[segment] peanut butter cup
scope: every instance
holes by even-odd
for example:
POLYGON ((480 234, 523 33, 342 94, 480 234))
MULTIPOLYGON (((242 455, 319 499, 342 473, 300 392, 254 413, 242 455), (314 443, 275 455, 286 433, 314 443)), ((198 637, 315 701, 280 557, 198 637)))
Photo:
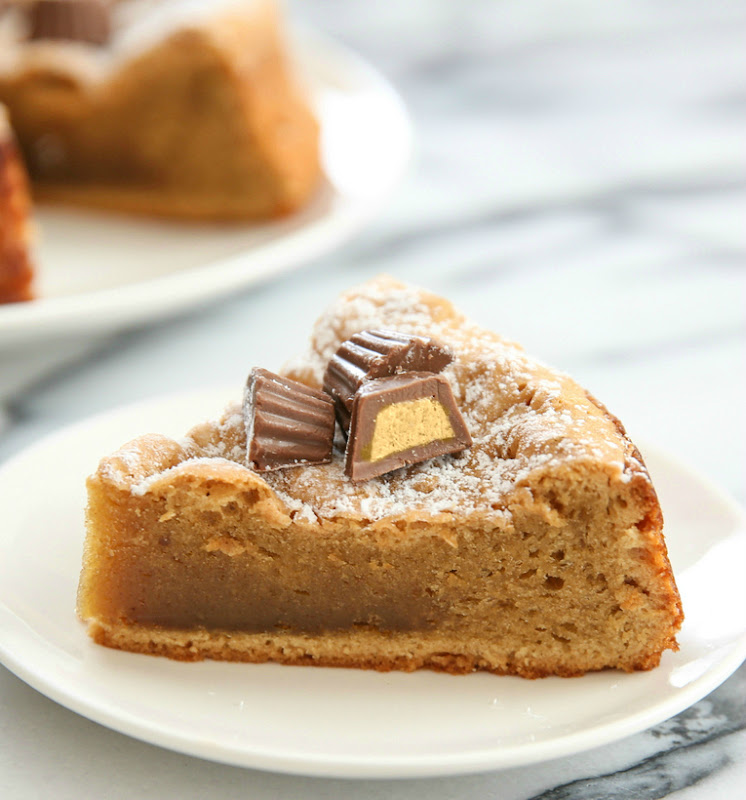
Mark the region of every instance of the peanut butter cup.
POLYGON ((321 464, 331 460, 334 426, 334 410, 332 400, 324 393, 260 368, 254 368, 247 381, 244 399, 244 412, 247 430, 247 460, 250 467, 260 472, 307 464, 321 464))
POLYGON ((458 452, 470 446, 472 442, 447 380, 439 374, 413 372, 369 381, 360 388, 354 398, 346 454, 346 474, 354 481, 367 480, 407 465, 424 461, 437 456, 458 452))
POLYGON ((344 432, 348 431, 354 396, 364 382, 405 372, 439 372, 451 362, 453 357, 450 351, 437 340, 423 336, 410 335, 390 330, 365 330, 354 335, 343 343, 329 361, 323 380, 324 390, 334 397, 338 420, 344 432))

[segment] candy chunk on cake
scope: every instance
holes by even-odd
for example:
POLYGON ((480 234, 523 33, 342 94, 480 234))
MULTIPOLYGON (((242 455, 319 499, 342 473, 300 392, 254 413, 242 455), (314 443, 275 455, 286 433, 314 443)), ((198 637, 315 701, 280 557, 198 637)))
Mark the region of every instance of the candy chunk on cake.
MULTIPOLYGON (((618 420, 573 380, 537 362, 516 345, 468 321, 445 300, 385 277, 343 294, 317 321, 308 351, 285 369, 284 377, 321 391, 329 364, 358 334, 385 331, 437 341, 449 355, 424 372, 426 381, 446 382, 469 438, 460 449, 394 468, 365 480, 352 480, 345 470, 345 440, 340 431, 329 463, 303 463, 261 473, 248 466, 246 416, 238 403, 216 421, 198 425, 180 442, 154 435, 138 438, 104 460, 89 481, 88 529, 77 607, 94 641, 107 646, 187 660, 214 659, 402 670, 429 668, 458 673, 480 670, 527 677, 572 676, 599 669, 644 670, 657 666, 665 649, 674 649, 683 613, 663 538, 661 509, 644 462, 618 420)), ((394 378, 421 375, 399 360, 394 378)))

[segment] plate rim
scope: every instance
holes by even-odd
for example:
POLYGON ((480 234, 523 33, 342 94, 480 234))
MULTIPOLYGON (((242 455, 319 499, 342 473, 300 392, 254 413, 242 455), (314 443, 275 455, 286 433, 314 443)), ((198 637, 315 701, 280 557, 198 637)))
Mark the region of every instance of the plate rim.
MULTIPOLYGON (((92 721, 141 741, 192 756, 230 765, 296 775, 333 778, 416 778, 463 775, 523 766, 589 751, 642 731, 679 713, 707 695, 736 671, 746 657, 746 628, 722 647, 723 655, 702 674, 667 699, 622 718, 598 724, 532 744, 522 743, 472 749, 445 757, 441 753, 399 756, 324 755, 279 751, 275 748, 232 746, 174 732, 127 709, 122 709, 99 695, 90 695, 78 684, 71 685, 28 662, 30 658, 17 656, 0 640, 0 663, 33 688, 59 704, 92 721)), ((17 463, 36 458, 47 449, 75 436, 78 431, 113 424, 118 420, 178 400, 191 404, 225 400, 231 390, 221 386, 188 392, 173 392, 118 406, 90 416, 51 432, 15 453, 0 464, 0 486, 17 463)), ((692 479, 716 500, 734 520, 746 526, 746 513, 734 498, 693 466, 643 440, 640 448, 656 461, 692 479)), ((24 620, 8 607, 0 595, 0 626, 4 631, 25 626, 24 620)), ((59 646, 29 629, 34 654, 49 649, 63 652, 59 646)), ((290 669, 281 665, 271 665, 279 669, 290 669)), ((81 636, 89 642, 81 628, 81 636)))

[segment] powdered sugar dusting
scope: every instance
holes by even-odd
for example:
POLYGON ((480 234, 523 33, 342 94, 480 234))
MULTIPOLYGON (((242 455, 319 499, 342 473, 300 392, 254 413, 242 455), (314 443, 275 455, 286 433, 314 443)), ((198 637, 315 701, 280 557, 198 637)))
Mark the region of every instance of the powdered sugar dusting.
POLYGON ((182 468, 184 463, 194 466, 202 464, 212 467, 217 466, 221 462, 232 467, 235 462, 231 459, 214 456, 205 456, 201 457, 190 458, 179 464, 157 473, 149 475, 138 482, 133 484, 131 488, 131 493, 136 496, 142 496, 148 493, 154 484, 164 479, 168 479, 169 475, 178 469, 182 468))
MULTIPOLYGON (((353 484, 344 474, 344 454, 336 449, 331 464, 290 468, 261 475, 293 518, 308 523, 346 517, 374 521, 392 517, 485 514, 498 518, 510 515, 510 504, 519 496, 529 496, 545 471, 582 464, 605 473, 609 481, 629 481, 633 475, 646 474, 630 442, 623 436, 612 418, 568 377, 546 368, 515 345, 467 321, 445 301, 383 277, 342 296, 316 324, 309 353, 286 368, 287 375, 319 387, 328 360, 343 340, 366 328, 386 328, 438 338, 452 349, 455 359, 445 372, 473 439, 473 446, 465 451, 401 469, 361 484, 353 484)), ((239 403, 228 408, 221 420, 196 426, 180 443, 160 436, 144 436, 102 463, 102 475, 119 483, 128 483, 136 495, 146 494, 169 470, 200 463, 246 467, 246 430, 239 403)))
MULTIPOLYGON (((454 350, 455 360, 443 373, 450 382, 474 442, 469 450, 408 467, 361 484, 352 484, 344 474, 344 455, 336 450, 331 464, 286 469, 261 475, 294 518, 308 522, 346 517, 373 521, 417 512, 422 515, 487 513, 495 516, 507 515, 511 498, 530 489, 531 480, 547 467, 582 462, 600 467, 613 479, 629 480, 630 473, 644 470, 631 456, 631 445, 618 431, 612 419, 586 397, 585 392, 566 376, 550 370, 528 356, 519 347, 467 321, 445 301, 383 277, 342 296, 321 318, 313 330, 310 352, 286 367, 285 374, 319 387, 328 360, 343 340, 366 328, 386 328, 438 338, 454 350)), ((221 421, 196 427, 181 444, 189 459, 222 459, 245 465, 246 453, 245 427, 239 405, 229 408, 221 421)), ((151 479, 139 482, 137 492, 147 491, 151 479)))

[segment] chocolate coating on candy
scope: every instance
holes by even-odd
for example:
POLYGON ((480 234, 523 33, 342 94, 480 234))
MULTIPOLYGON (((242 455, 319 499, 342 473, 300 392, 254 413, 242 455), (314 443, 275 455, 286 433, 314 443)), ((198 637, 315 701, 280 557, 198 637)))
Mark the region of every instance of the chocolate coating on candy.
POLYGON ((343 431, 348 431, 354 397, 359 388, 367 381, 407 372, 438 373, 450 363, 454 357, 445 346, 431 338, 410 335, 388 330, 367 330, 354 335, 343 343, 329 362, 323 381, 324 390, 334 398, 338 418, 343 431))
POLYGON ((101 0, 37 0, 28 8, 29 22, 29 40, 47 39, 77 41, 100 45, 106 44, 109 40, 111 32, 110 12, 107 4, 101 0))
POLYGON ((248 378, 244 398, 244 411, 247 433, 247 462, 249 467, 257 471, 269 471, 293 466, 325 463, 331 460, 335 420, 333 400, 325 393, 259 368, 254 368, 248 378))
POLYGON ((354 398, 346 454, 345 472, 354 481, 366 480, 399 468, 445 454, 458 452, 471 446, 472 441, 446 378, 440 375, 419 372, 403 374, 371 380, 360 387, 354 398))

